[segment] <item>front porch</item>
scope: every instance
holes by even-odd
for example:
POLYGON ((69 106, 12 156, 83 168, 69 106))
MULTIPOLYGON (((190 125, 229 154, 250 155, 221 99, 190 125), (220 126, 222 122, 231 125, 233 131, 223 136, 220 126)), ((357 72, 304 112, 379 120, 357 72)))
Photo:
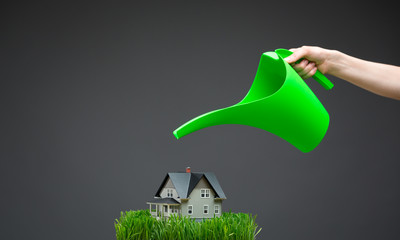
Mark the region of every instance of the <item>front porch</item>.
POLYGON ((149 209, 152 216, 156 218, 166 217, 167 218, 174 214, 181 215, 180 203, 174 199, 172 198, 158 198, 160 199, 155 199, 151 201, 148 201, 147 204, 149 204, 149 209))

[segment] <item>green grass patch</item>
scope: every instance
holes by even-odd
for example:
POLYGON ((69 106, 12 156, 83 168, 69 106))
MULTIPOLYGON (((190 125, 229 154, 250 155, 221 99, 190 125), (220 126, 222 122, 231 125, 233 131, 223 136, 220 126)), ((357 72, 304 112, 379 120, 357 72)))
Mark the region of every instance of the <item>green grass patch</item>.
POLYGON ((223 213, 221 217, 217 217, 209 219, 205 219, 200 222, 194 220, 187 217, 182 217, 175 215, 168 219, 162 219, 158 220, 152 217, 149 210, 140 210, 136 211, 131 211, 121 212, 121 217, 115 220, 116 240, 254 240, 261 230, 255 222, 255 217, 250 214, 240 213, 233 213, 229 212, 223 213))

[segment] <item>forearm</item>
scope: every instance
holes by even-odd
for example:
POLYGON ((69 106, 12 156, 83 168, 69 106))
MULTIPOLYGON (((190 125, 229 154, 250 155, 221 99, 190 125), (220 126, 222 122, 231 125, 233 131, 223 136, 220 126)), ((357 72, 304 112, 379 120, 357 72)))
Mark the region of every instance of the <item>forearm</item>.
POLYGON ((377 94, 388 97, 400 100, 400 67, 367 61, 356 58, 337 51, 331 51, 329 59, 329 67, 327 73, 347 81, 355 85, 377 94))

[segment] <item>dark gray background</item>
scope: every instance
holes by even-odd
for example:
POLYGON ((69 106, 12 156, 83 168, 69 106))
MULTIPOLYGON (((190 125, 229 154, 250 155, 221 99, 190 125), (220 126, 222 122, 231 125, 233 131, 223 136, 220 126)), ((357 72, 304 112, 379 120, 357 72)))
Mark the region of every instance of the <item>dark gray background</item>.
POLYGON ((259 239, 400 239, 400 145, 400 102, 375 95, 331 76, 335 86, 331 91, 326 91, 311 79, 306 81, 330 113, 331 123, 325 138, 314 151, 305 154, 278 137, 261 130, 245 126, 226 125, 208 128, 176 140, 172 134, 173 130, 191 118, 211 110, 232 105, 244 97, 254 78, 262 52, 305 45, 315 45, 338 50, 363 59, 399 65, 398 7, 379 1, 365 1, 361 4, 332 2, 278 2, 172 3, 147 4, 130 1, 105 4, 95 1, 89 2, 28 3, 2 4, 0 12, 1 48, 1 125, 0 206, 1 216, 0 239, 115 239, 114 221, 124 210, 148 208, 144 201, 152 198, 167 171, 183 171, 188 165, 195 171, 215 171, 228 198, 222 209, 257 214, 257 222, 263 228, 259 239))

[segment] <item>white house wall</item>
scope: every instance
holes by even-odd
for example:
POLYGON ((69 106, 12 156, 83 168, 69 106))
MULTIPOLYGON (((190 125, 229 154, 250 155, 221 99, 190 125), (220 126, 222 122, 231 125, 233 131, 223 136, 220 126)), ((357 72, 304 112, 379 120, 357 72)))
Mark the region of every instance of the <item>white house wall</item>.
POLYGON ((182 201, 181 205, 182 215, 188 216, 188 206, 191 205, 193 206, 193 212, 190 216, 193 218, 211 218, 215 216, 217 217, 221 215, 222 209, 222 201, 219 200, 215 201, 214 199, 216 195, 209 184, 203 177, 196 186, 190 195, 188 201, 182 201), (201 198, 201 189, 205 189, 203 188, 210 189, 210 198, 201 198), (203 214, 203 208, 204 204, 209 206, 208 214, 203 214), (214 208, 215 204, 219 206, 219 214, 214 214, 214 208))

